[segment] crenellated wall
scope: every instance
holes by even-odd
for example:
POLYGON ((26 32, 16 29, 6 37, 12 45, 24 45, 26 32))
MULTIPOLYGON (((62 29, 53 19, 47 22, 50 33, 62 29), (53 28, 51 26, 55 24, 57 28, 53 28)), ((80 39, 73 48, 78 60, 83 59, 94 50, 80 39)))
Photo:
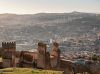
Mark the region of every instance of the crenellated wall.
POLYGON ((5 51, 16 51, 16 42, 2 42, 2 50, 5 51))

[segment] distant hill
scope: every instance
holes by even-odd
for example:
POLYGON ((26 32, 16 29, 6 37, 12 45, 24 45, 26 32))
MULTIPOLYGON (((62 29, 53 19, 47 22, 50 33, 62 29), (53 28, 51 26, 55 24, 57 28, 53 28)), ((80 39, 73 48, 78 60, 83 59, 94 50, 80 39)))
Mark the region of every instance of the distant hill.
POLYGON ((39 39, 44 40, 48 40, 52 38, 56 38, 54 37, 57 36, 61 38, 66 37, 77 37, 82 36, 86 34, 90 35, 91 36, 95 35, 95 34, 100 32, 100 14, 90 13, 76 12, 73 12, 69 13, 46 13, 30 14, 23 15, 11 14, 0 14, 0 41, 9 41, 16 40, 19 45, 24 44, 22 45, 27 45, 28 47, 26 48, 32 48, 33 45, 32 44, 39 39))

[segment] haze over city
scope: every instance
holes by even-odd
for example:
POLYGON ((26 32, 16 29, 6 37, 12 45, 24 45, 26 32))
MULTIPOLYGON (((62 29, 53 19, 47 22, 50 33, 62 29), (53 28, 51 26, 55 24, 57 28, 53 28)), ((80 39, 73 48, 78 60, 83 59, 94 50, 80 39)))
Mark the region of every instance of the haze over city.
POLYGON ((75 11, 83 12, 96 13, 100 13, 100 0, 0 0, 0 14, 4 13, 8 13, 21 14, 28 14, 43 13, 65 13, 75 11))

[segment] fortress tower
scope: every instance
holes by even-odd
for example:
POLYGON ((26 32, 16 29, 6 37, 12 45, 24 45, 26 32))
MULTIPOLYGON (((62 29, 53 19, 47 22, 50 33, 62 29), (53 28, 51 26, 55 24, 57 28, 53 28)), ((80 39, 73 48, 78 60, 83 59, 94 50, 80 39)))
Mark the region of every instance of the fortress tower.
POLYGON ((38 43, 38 49, 37 47, 38 53, 37 66, 38 68, 43 69, 49 69, 50 67, 50 56, 49 52, 45 51, 47 50, 47 48, 46 44, 45 44, 41 42, 38 43))
POLYGON ((9 67, 13 67, 14 65, 15 57, 16 47, 16 43, 14 42, 2 42, 2 50, 3 64, 4 69, 5 68, 9 67))
POLYGON ((38 44, 38 49, 37 47, 38 55, 37 53, 38 57, 37 62, 37 67, 41 69, 44 69, 45 67, 45 57, 46 51, 46 47, 44 47, 44 43, 40 42, 38 44))
POLYGON ((59 44, 56 42, 54 42, 52 48, 50 57, 51 59, 51 67, 56 69, 56 67, 57 69, 60 64, 60 53, 59 44))

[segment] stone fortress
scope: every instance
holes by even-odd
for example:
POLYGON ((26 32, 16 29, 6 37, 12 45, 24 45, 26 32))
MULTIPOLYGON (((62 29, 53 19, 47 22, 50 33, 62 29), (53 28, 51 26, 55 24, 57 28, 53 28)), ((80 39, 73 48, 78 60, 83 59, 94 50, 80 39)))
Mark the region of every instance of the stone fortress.
POLYGON ((2 42, 1 52, 2 62, 0 62, 1 64, 0 63, 1 67, 0 65, 1 68, 18 67, 33 68, 41 69, 50 70, 58 70, 68 72, 68 70, 72 70, 71 68, 72 62, 67 61, 65 60, 61 60, 60 57, 60 53, 59 44, 56 42, 55 41, 52 45, 51 52, 48 52, 47 49, 47 45, 45 43, 41 42, 39 42, 37 46, 37 50, 36 52, 22 51, 16 51, 16 42, 2 42))
MULTIPOLYGON (((83 72, 90 72, 90 68, 89 70, 90 65, 89 67, 85 67, 85 63, 83 67, 82 68, 82 64, 76 65, 75 67, 74 63, 75 65, 75 62, 70 60, 62 59, 60 53, 61 55, 61 52, 59 48, 59 44, 57 42, 53 42, 50 52, 47 51, 47 45, 43 42, 39 42, 37 45, 37 51, 33 52, 27 51, 16 51, 16 42, 2 42, 2 46, 0 52, 0 56, 2 57, 2 61, 0 61, 0 68, 7 68, 14 67, 29 68, 33 68, 45 70, 52 70, 63 71, 64 73, 65 74, 76 74, 73 72, 75 72, 77 68, 78 71, 78 69, 83 72)), ((87 63, 90 64, 92 63, 90 61, 86 63, 87 66, 87 63)), ((99 74, 98 72, 97 74, 99 74)))

